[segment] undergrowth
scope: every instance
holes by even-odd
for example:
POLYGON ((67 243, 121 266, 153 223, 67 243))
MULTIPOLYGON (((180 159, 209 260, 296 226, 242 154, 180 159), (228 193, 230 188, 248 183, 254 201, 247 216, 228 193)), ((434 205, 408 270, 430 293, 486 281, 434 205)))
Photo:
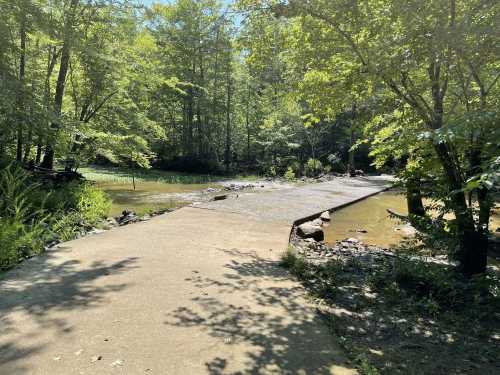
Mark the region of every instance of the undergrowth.
POLYGON ((79 181, 58 185, 45 182, 44 184, 36 182, 36 177, 21 168, 11 165, 0 171, 0 270, 8 269, 24 259, 42 253, 45 245, 50 241, 65 241, 73 239, 83 232, 97 225, 107 214, 110 208, 110 201, 105 193, 89 182, 79 181))

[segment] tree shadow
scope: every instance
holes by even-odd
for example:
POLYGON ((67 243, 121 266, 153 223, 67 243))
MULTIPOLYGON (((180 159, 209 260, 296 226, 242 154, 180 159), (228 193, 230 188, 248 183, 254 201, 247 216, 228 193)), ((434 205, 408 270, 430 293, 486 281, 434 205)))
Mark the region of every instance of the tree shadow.
POLYGON ((114 263, 107 263, 103 261, 95 261, 84 268, 77 259, 60 262, 56 260, 56 253, 71 251, 63 246, 22 263, 19 267, 0 275, 0 374, 4 365, 8 368, 10 374, 28 372, 18 361, 44 349, 45 345, 35 345, 28 348, 22 340, 27 334, 32 337, 37 335, 37 331, 26 333, 19 324, 24 320, 20 316, 28 316, 33 323, 40 329, 51 329, 58 335, 62 335, 72 332, 73 327, 63 319, 53 317, 52 312, 89 309, 100 305, 105 302, 106 294, 118 292, 124 289, 128 285, 123 283, 100 286, 93 284, 97 279, 121 273, 133 268, 138 258, 130 257, 114 263))
POLYGON ((185 280, 201 290, 210 291, 210 295, 203 293, 190 299, 198 305, 196 309, 181 307, 168 314, 166 324, 181 327, 195 327, 204 331, 210 336, 219 339, 227 345, 243 344, 245 348, 252 347, 244 352, 244 369, 231 373, 231 359, 222 353, 204 364, 209 374, 246 374, 269 373, 292 374, 330 374, 333 366, 342 366, 343 358, 322 319, 305 303, 303 287, 291 281, 291 275, 277 263, 260 258, 252 253, 245 253, 235 249, 228 250, 218 249, 230 254, 233 259, 224 266, 227 270, 222 281, 204 277, 198 273, 185 280), (229 302, 227 297, 234 293, 240 293, 243 302, 233 303, 229 302))
MULTIPOLYGON (((420 310, 424 307, 430 309, 434 307, 431 302, 400 293, 389 294, 375 293, 366 281, 376 269, 364 266, 362 271, 357 264, 342 270, 336 278, 336 283, 327 294, 316 278, 303 283, 313 294, 321 296, 326 303, 321 306, 320 314, 337 336, 343 338, 343 345, 358 365, 365 366, 365 371, 377 371, 383 374, 488 374, 499 373, 500 369, 498 362, 499 344, 499 326, 496 318, 486 319, 459 312, 441 312, 429 315, 420 310)), ((438 268, 444 265, 435 264, 438 268)))

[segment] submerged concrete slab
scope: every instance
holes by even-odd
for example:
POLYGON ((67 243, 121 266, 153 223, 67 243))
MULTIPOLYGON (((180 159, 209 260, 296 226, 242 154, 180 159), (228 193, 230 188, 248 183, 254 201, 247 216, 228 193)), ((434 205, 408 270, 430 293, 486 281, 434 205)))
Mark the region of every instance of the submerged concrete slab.
POLYGON ((384 188, 386 183, 359 181, 320 184, 279 192, 251 195, 207 205, 202 208, 187 207, 151 220, 66 243, 5 273, 0 281, 0 374, 238 374, 350 374, 355 372, 347 363, 334 338, 308 302, 303 287, 276 263, 287 246, 290 224, 301 217, 330 208, 384 188))
POLYGON ((324 211, 339 208, 382 191, 392 186, 394 180, 389 176, 374 176, 370 177, 344 178, 340 177, 332 181, 307 185, 295 188, 265 192, 257 192, 249 194, 239 194, 237 199, 235 193, 227 200, 215 202, 206 202, 195 207, 215 210, 221 212, 231 212, 243 214, 253 219, 269 221, 276 221, 291 224, 304 218, 317 215, 324 211))

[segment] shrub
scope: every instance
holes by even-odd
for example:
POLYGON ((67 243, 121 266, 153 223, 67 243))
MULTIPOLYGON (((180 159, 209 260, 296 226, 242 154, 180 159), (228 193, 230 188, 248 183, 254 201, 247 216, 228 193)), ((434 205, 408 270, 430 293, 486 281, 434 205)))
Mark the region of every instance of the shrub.
POLYGON ((491 275, 483 275, 471 280, 465 280, 452 267, 448 267, 438 264, 414 260, 400 257, 392 263, 388 263, 372 275, 370 282, 374 289, 384 292, 393 303, 401 303, 406 298, 413 301, 412 305, 422 312, 431 315, 435 315, 445 312, 456 312, 469 310, 472 314, 488 314, 489 309, 499 305, 499 280, 491 275), (485 306, 490 306, 486 310, 485 306))
MULTIPOLYGON (((91 183, 87 182, 81 182, 77 181, 59 187, 52 193, 48 196, 45 205, 47 209, 54 213, 59 220, 62 215, 71 213, 75 216, 74 212, 77 212, 82 225, 94 225, 107 215, 111 206, 111 202, 105 192, 104 192, 91 183)), ((73 218, 68 221, 74 222, 74 216, 73 218)))
POLYGON ((322 164, 319 160, 311 158, 307 162, 305 166, 305 175, 308 177, 313 177, 317 176, 322 173, 323 169, 323 165, 322 164))
POLYGON ((73 182, 57 188, 47 199, 47 206, 53 214, 51 220, 51 228, 54 234, 62 241, 68 241, 78 237, 79 234, 86 231, 99 223, 102 219, 106 217, 111 206, 111 202, 106 194, 91 183, 87 182, 73 182))
POLYGON ((293 171, 292 167, 288 167, 287 171, 285 172, 284 177, 289 181, 291 181, 295 180, 296 175, 295 174, 294 169, 293 171))
POLYGON ((267 176, 272 177, 276 177, 277 173, 276 168, 275 166, 270 166, 267 171, 266 174, 267 176))
POLYGON ((86 224, 95 225, 102 219, 106 217, 109 212, 111 206, 111 202, 105 193, 90 183, 83 183, 77 191, 76 197, 76 211, 81 214, 86 224))
POLYGON ((29 199, 33 191, 38 186, 28 184, 28 179, 29 175, 21 169, 11 166, 9 166, 0 173, 0 269, 6 269, 11 267, 23 259, 43 251, 43 246, 47 236, 47 232, 44 225, 45 218, 43 208, 37 208, 29 199))
POLYGON ((63 214, 52 222, 52 231, 56 234, 58 239, 62 241, 69 241, 73 239, 77 238, 84 228, 87 227, 81 213, 75 211, 71 211, 71 212, 63 214))
POLYGON ((342 161, 341 157, 337 154, 331 154, 327 156, 327 159, 334 171, 341 172, 345 172, 346 168, 345 164, 342 161))

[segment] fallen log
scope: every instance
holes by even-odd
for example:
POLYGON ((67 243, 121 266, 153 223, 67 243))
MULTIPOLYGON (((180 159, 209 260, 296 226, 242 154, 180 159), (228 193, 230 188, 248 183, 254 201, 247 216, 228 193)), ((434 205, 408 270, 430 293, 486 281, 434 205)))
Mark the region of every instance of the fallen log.
POLYGON ((390 215, 391 216, 395 217, 401 220, 406 222, 410 222, 410 220, 408 216, 398 213, 390 209, 386 209, 386 210, 390 215))

